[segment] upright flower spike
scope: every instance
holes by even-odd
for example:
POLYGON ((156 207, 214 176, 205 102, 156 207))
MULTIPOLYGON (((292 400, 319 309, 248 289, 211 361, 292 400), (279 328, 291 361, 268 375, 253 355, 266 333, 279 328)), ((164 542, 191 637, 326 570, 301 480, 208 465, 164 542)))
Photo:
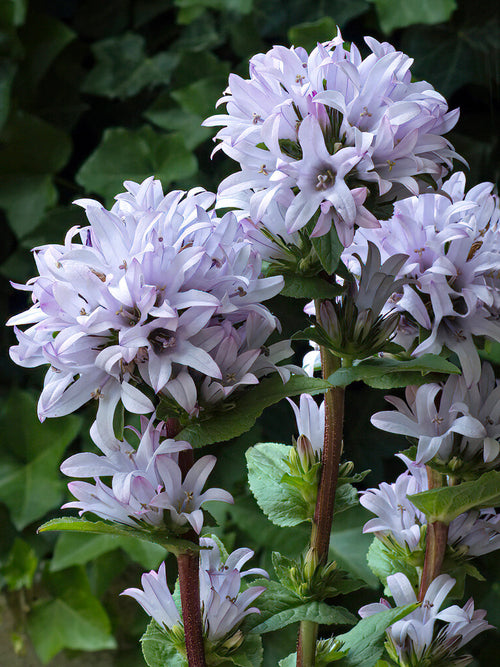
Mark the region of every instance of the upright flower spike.
MULTIPOLYGON (((430 585, 421 606, 387 629, 388 640, 386 647, 391 658, 397 665, 406 666, 432 667, 450 665, 465 666, 473 660, 468 656, 457 656, 456 653, 467 643, 480 633, 493 627, 484 620, 486 613, 482 610, 474 611, 474 603, 470 599, 462 609, 456 605, 440 610, 446 598, 455 584, 455 580, 444 573, 437 577, 430 585), (436 622, 447 623, 439 631, 436 627, 436 622)), ((410 583, 404 574, 399 573, 388 577, 388 585, 398 607, 417 602, 416 595, 410 583)), ((361 608, 358 613, 364 618, 391 608, 388 602, 383 599, 378 603, 370 604, 361 608)))
POLYGON ((110 416, 120 398, 128 411, 142 414, 154 411, 154 404, 143 390, 144 385, 151 387, 150 395, 166 394, 175 400, 190 414, 196 414, 203 406, 223 399, 241 385, 256 383, 259 376, 276 370, 275 361, 283 358, 291 348, 285 344, 270 362, 261 347, 279 323, 261 302, 277 294, 284 283, 280 277, 261 278, 261 259, 232 212, 219 219, 210 208, 216 196, 201 189, 163 194, 160 183, 151 177, 141 184, 126 182, 127 192, 119 195, 110 212, 94 200, 80 200, 91 226, 69 230, 64 245, 48 245, 35 249, 35 258, 40 275, 19 288, 32 292, 33 307, 8 321, 15 329, 19 344, 10 349, 14 362, 27 367, 50 364, 39 403, 39 418, 68 414, 92 398, 99 398, 101 411, 110 416), (217 382, 217 391, 200 391, 205 379, 217 382), (224 341, 232 338, 236 341, 224 361, 224 341), (18 328, 22 325, 30 325, 24 332, 18 328), (259 330, 258 337, 248 334, 259 330))
MULTIPOLYGON (((238 549, 222 559, 219 544, 211 537, 200 538, 200 600, 206 649, 208 656, 211 649, 218 651, 222 648, 227 654, 239 647, 244 639, 238 627, 246 616, 253 613, 260 613, 258 608, 248 606, 266 589, 262 586, 251 586, 241 590, 243 577, 250 575, 258 575, 268 578, 267 572, 259 568, 242 571, 242 567, 253 555, 254 551, 244 548, 238 549)), ((143 589, 131 588, 123 591, 122 595, 128 595, 137 600, 148 614, 165 630, 168 638, 168 631, 182 623, 166 582, 165 564, 163 562, 158 572, 153 571, 142 576, 143 589)))
POLYGON ((474 336, 500 342, 500 299, 499 295, 500 245, 498 230, 500 211, 497 197, 492 195, 493 184, 484 182, 465 193, 465 175, 457 172, 443 185, 440 192, 412 197, 396 203, 393 218, 382 222, 378 230, 359 230, 350 251, 367 254, 367 242, 376 244, 384 258, 390 258, 396 253, 405 253, 409 257, 399 271, 398 277, 404 277, 410 282, 394 294, 391 307, 401 312, 404 318, 395 340, 417 356, 426 353, 438 354, 445 348, 458 354, 467 385, 471 386, 479 380, 481 367, 474 336))
POLYGON ((250 217, 260 222, 270 207, 277 204, 286 208, 285 228, 288 233, 301 229, 313 219, 314 235, 324 235, 334 225, 344 247, 351 243, 355 226, 376 227, 386 205, 395 199, 418 193, 429 177, 438 182, 449 170, 455 153, 443 135, 454 126, 458 118, 458 111, 449 112, 445 99, 426 82, 412 82, 410 69, 412 60, 388 44, 365 37, 371 53, 364 59, 355 44, 346 49, 339 31, 335 38, 318 46, 309 54, 302 48, 276 46, 266 53, 254 56, 250 61, 249 80, 230 74, 228 87, 218 104, 226 104, 227 114, 214 115, 203 123, 208 126, 222 126, 215 138, 219 148, 241 165, 241 171, 228 177, 219 187, 221 205, 233 204, 243 191, 250 191, 250 217))

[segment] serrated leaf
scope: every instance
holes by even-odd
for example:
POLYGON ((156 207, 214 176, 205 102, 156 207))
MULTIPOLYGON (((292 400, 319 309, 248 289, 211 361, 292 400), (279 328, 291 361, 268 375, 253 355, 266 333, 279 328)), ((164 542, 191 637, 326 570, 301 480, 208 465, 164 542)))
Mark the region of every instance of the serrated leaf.
POLYGON ((433 489, 408 496, 409 500, 421 511, 425 514, 429 522, 441 521, 448 524, 461 514, 472 509, 478 509, 500 505, 500 472, 493 470, 482 475, 476 480, 462 483, 456 486, 444 487, 433 489))
POLYGON ((390 34, 394 29, 419 24, 433 24, 442 23, 448 21, 456 8, 456 0, 373 0, 377 11, 381 28, 386 34, 390 34))
POLYGON ((65 648, 77 650, 92 651, 116 648, 116 642, 111 633, 111 626, 108 616, 100 603, 92 594, 83 568, 75 568, 71 570, 50 575, 45 582, 52 594, 52 599, 44 600, 34 605, 28 617, 27 629, 36 651, 45 664, 60 651, 65 648))
MULTIPOLYGON (((367 561, 369 566, 372 571, 380 580, 385 587, 387 578, 391 574, 401 573, 407 576, 410 582, 417 588, 419 581, 418 571, 415 566, 415 561, 419 556, 414 552, 405 559, 403 547, 399 553, 387 547, 379 538, 374 537, 367 554, 367 561), (410 558, 413 558, 413 563, 409 562, 410 558)), ((422 561, 419 565, 423 567, 424 552, 420 552, 422 561)), ((384 591, 384 593, 390 595, 390 591, 384 591)))
POLYGON ((174 181, 178 181, 193 175, 197 169, 197 162, 195 157, 186 147, 182 137, 177 134, 164 134, 155 132, 151 127, 145 126, 136 131, 123 128, 108 128, 104 133, 101 143, 81 167, 77 175, 77 182, 87 190, 101 195, 111 201, 115 194, 123 190, 123 181, 132 180, 139 183, 152 174, 162 181, 164 188, 174 181))
POLYGON ((184 667, 188 667, 188 663, 186 657, 181 655, 173 643, 169 639, 165 633, 153 619, 149 624, 141 640, 143 654, 148 667, 184 667))
POLYGON ((63 495, 65 484, 60 476, 59 467, 62 454, 76 436, 81 426, 81 420, 75 416, 70 416, 40 424, 36 414, 36 403, 28 393, 17 390, 10 393, 8 400, 4 406, 0 418, 0 439, 3 449, 0 458, 2 473, 0 480, 0 500, 6 504, 10 511, 11 520, 19 531, 51 510, 60 505, 63 495))
POLYGON ((320 237, 311 237, 311 241, 314 249, 323 267, 328 274, 331 275, 335 272, 339 263, 341 255, 344 249, 339 240, 338 235, 333 225, 330 232, 320 237))
POLYGON ((267 517, 276 525, 284 527, 294 526, 311 518, 307 512, 307 507, 298 494, 293 492, 288 485, 280 483, 282 478, 289 470, 286 462, 292 447, 275 443, 261 443, 249 449, 246 454, 247 461, 249 486, 259 506, 267 517))
POLYGON ((354 628, 348 632, 337 637, 342 642, 342 650, 349 649, 348 654, 339 661, 339 667, 372 667, 382 655, 384 651, 385 634, 386 628, 413 611, 419 605, 413 604, 407 606, 378 613, 360 620, 354 628))
POLYGON ((147 569, 157 568, 165 558, 166 552, 162 546, 154 543, 145 544, 143 540, 138 540, 133 536, 123 536, 102 534, 74 533, 64 533, 58 537, 53 556, 50 562, 50 570, 54 572, 76 565, 85 564, 105 553, 121 548, 134 560, 147 569))
POLYGON ((179 60, 179 55, 166 52, 161 52, 149 58, 146 53, 144 39, 140 34, 128 32, 118 36, 107 38, 93 44, 92 49, 96 62, 95 66, 88 74, 82 84, 82 91, 89 93, 106 97, 123 99, 135 95, 145 88, 168 84, 171 75, 179 60))
POLYGON ((340 368, 327 379, 334 386, 346 386, 353 382, 362 380, 367 382, 373 379, 381 378, 388 374, 409 372, 458 374, 460 371, 455 365, 437 355, 427 354, 420 357, 409 360, 400 360, 386 357, 378 358, 374 358, 354 363, 352 367, 340 368))
POLYGON ((278 613, 272 616, 252 629, 253 633, 266 633, 283 628, 293 623, 298 623, 301 621, 311 621, 325 625, 351 625, 356 623, 356 618, 347 610, 342 607, 332 607, 324 602, 312 601, 278 613))
POLYGON ((102 521, 91 521, 74 517, 52 519, 40 526, 37 532, 60 531, 70 531, 97 534, 114 535, 122 537, 133 537, 151 543, 158 544, 173 553, 177 553, 188 550, 192 551, 196 551, 200 548, 192 542, 167 535, 158 531, 153 531, 143 530, 124 525, 109 523, 102 521))
POLYGON ((323 392, 330 386, 326 380, 304 376, 292 376, 288 382, 284 384, 278 375, 269 378, 265 378, 255 387, 240 394, 231 408, 215 413, 208 419, 195 422, 182 430, 176 439, 189 441, 195 448, 218 442, 223 442, 247 432, 266 408, 286 397, 293 396, 303 393, 315 394, 323 392))

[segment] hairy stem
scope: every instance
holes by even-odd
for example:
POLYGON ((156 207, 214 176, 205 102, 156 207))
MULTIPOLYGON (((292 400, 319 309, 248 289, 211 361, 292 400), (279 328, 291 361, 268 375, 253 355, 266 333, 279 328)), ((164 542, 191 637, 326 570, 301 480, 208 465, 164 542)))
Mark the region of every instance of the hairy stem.
MULTIPOLYGON (((333 516, 335 495, 338 477, 343 438, 344 394, 344 388, 336 387, 325 392, 325 430, 321 472, 317 498, 311 533, 310 548, 306 558, 313 567, 327 562, 333 516)), ((314 665, 315 648, 318 624, 310 623, 315 627, 314 632, 310 626, 301 623, 297 648, 297 667, 310 667, 314 665)), ((326 379, 339 368, 340 360, 336 357, 326 348, 320 347, 322 370, 322 376, 326 379)), ((320 324, 320 301, 315 301, 317 319, 320 324)))
MULTIPOLYGON (((426 538, 426 549, 418 599, 422 601, 432 581, 440 574, 446 550, 448 534, 448 525, 442 522, 438 521, 428 524, 426 538)), ((433 471, 430 467, 426 466, 429 485, 429 489, 443 487, 443 479, 442 475, 433 471)))
MULTIPOLYGON (((187 551, 177 555, 178 572, 185 640, 186 651, 189 667, 206 667, 202 629, 202 622, 200 606, 199 575, 199 555, 197 551, 187 551)), ((193 450, 184 450, 179 453, 179 465, 183 479, 194 463, 193 450)), ((167 438, 174 438, 182 429, 177 419, 168 419, 165 425, 167 438)), ((198 536, 191 530, 182 537, 198 545, 198 536)))
POLYGON ((301 621, 297 646, 297 665, 302 665, 306 667, 315 664, 315 657, 316 641, 318 630, 318 624, 312 621, 301 621))

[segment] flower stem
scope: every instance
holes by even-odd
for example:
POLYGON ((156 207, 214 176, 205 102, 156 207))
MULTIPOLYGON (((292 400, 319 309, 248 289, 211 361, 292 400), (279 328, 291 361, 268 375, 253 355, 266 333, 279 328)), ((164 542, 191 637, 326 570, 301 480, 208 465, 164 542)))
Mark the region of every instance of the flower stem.
MULTIPOLYGON (((313 519, 309 551, 306 558, 313 568, 327 562, 332 524, 336 488, 343 443, 344 387, 335 387, 328 390, 325 394, 325 430, 321 472, 315 511, 313 519)), ((315 648, 318 625, 311 622, 308 626, 303 622, 300 627, 297 649, 297 667, 312 667, 315 663, 315 648)), ((340 367, 340 359, 332 354, 326 347, 320 347, 322 370, 323 379, 327 379, 340 367)), ((317 320, 320 324, 320 300, 315 302, 317 320)))
MULTIPOLYGON (((448 524, 439 521, 428 523, 426 538, 426 549, 418 599, 422 601, 432 581, 440 574, 446 550, 448 535, 448 524)), ((443 479, 442 475, 432 470, 430 467, 426 466, 429 485, 429 489, 438 488, 443 486, 443 479)))
MULTIPOLYGON (((189 667, 206 667, 202 627, 202 622, 200 606, 199 575, 199 552, 189 550, 177 555, 178 572, 186 651, 189 667)), ((194 463, 193 449, 179 452, 179 465, 183 479, 194 463)), ((177 419, 168 419, 165 424, 167 438, 174 438, 181 431, 181 425, 177 419)), ((198 536, 191 530, 182 537, 198 545, 198 536)))

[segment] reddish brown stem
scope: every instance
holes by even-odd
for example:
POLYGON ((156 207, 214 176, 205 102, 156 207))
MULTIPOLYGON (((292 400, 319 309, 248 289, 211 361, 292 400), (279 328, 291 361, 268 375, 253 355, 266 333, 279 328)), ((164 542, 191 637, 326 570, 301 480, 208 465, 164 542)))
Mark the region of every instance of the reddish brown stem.
MULTIPOLYGON (((178 555, 177 559, 185 640, 186 651, 189 667, 206 667, 202 629, 202 621, 200 607, 199 576, 199 553, 188 551, 178 555)), ((194 463, 194 451, 190 449, 179 452, 179 467, 180 467, 183 479, 194 463)), ((174 418, 166 420, 165 427, 167 438, 174 438, 180 432, 181 428, 179 421, 174 418)), ((182 537, 198 545, 198 536, 191 530, 182 537)))
MULTIPOLYGON (((426 549, 418 599, 422 602, 432 581, 440 574, 445 555, 448 536, 448 525, 442 522, 438 521, 429 523, 427 527, 426 542, 426 549)), ((429 485, 429 489, 442 487, 442 476, 434 471, 429 467, 427 467, 427 473, 429 485)))
POLYGON ((186 651, 189 667, 206 667, 202 630, 202 624, 199 594, 199 556, 197 552, 185 552, 177 556, 180 589, 186 651))

